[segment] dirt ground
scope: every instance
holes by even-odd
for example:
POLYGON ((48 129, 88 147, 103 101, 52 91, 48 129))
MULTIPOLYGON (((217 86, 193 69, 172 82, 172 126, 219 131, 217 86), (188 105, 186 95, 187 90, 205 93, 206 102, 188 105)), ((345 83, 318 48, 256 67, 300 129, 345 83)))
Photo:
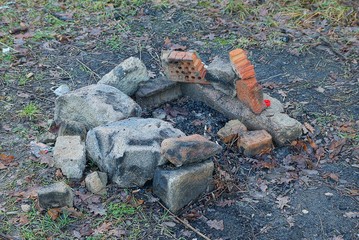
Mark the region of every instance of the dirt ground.
MULTIPOLYGON (((358 33, 358 26, 342 27, 324 26, 324 30, 275 27, 265 27, 262 19, 240 20, 213 7, 198 4, 205 1, 189 1, 182 4, 165 5, 145 4, 129 10, 136 10, 132 15, 114 11, 104 20, 94 21, 93 14, 78 21, 74 16, 69 27, 60 26, 61 34, 52 38, 15 37, 15 42, 20 49, 10 60, 3 53, 0 73, 0 239, 200 239, 204 235, 210 239, 359 239, 359 134, 359 94, 358 43, 349 43, 358 33), (107 196, 94 196, 87 192, 83 182, 68 182, 51 164, 51 148, 39 157, 34 156, 34 144, 41 135, 49 130, 53 114, 55 95, 52 90, 64 83, 75 89, 94 83, 127 57, 134 56, 141 58, 153 77, 161 75, 160 54, 163 49, 196 50, 207 66, 216 55, 226 59, 229 50, 243 46, 247 51, 265 92, 281 101, 289 115, 304 124, 302 137, 282 147, 276 147, 273 152, 252 158, 244 157, 235 146, 222 144, 215 133, 229 120, 202 103, 183 98, 160 107, 167 115, 166 119, 187 134, 198 133, 209 137, 223 146, 223 152, 215 157, 215 190, 187 206, 176 216, 168 212, 151 192, 150 183, 142 189, 121 189, 110 183, 107 196), (37 207, 35 192, 37 188, 61 180, 66 181, 75 191, 75 209, 58 210, 58 216, 51 218, 51 214, 37 207), (22 205, 30 205, 31 211, 24 211, 22 205), (35 105, 35 111, 25 107, 35 105)), ((151 116, 153 109, 144 109, 144 117, 151 116)), ((96 166, 90 164, 85 172, 95 170, 96 166)), ((2 24, 7 21, 2 8, 2 24)), ((9 8, 22 8, 20 3, 9 8)), ((6 38, 7 34, 0 34, 0 40, 6 38)))

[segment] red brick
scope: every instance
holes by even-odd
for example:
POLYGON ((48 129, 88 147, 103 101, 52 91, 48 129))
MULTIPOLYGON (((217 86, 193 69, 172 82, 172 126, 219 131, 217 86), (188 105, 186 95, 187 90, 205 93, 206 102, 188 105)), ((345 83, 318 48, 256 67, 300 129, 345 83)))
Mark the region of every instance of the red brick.
POLYGON ((263 110, 265 106, 263 102, 263 95, 261 86, 257 83, 256 79, 254 77, 246 80, 240 80, 236 81, 236 84, 237 98, 245 104, 256 114, 260 114, 263 110))
POLYGON ((233 50, 230 52, 229 53, 230 58, 234 57, 235 56, 240 55, 246 52, 242 49, 238 48, 238 49, 233 50))
POLYGON ((258 130, 256 131, 250 131, 242 133, 238 142, 237 141, 237 145, 239 148, 243 148, 244 152, 244 155, 248 156, 252 156, 268 152, 269 151, 273 148, 272 138, 270 134, 267 131, 263 130, 258 130))
POLYGON ((202 62, 195 53, 189 52, 172 51, 169 55, 167 59, 169 63, 168 64, 168 74, 171 80, 181 82, 193 83, 206 84, 211 84, 203 78, 206 76, 206 70, 202 62))

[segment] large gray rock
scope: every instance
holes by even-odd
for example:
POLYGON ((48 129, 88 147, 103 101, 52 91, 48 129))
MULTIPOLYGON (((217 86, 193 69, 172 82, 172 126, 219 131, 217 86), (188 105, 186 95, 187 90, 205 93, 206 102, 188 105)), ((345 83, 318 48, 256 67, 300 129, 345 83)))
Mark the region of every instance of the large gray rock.
POLYGON ((164 164, 167 161, 160 155, 160 145, 163 140, 167 138, 184 136, 184 133, 179 130, 174 128, 170 123, 157 119, 150 118, 146 119, 138 118, 131 118, 124 120, 97 127, 88 132, 86 142, 87 156, 96 163, 102 171, 107 173, 112 182, 116 183, 122 187, 130 187, 143 186, 145 182, 153 178, 154 172, 157 166, 164 164))
POLYGON ((45 209, 52 208, 57 208, 66 206, 71 207, 73 207, 73 194, 72 190, 69 186, 62 182, 59 182, 39 189, 38 192, 38 199, 40 207, 45 209))
POLYGON ((224 60, 218 57, 215 57, 212 62, 208 65, 206 74, 205 78, 210 82, 211 82, 213 87, 218 90, 232 97, 236 95, 235 85, 235 81, 239 79, 233 70, 231 65, 230 62, 224 60))
POLYGON ((215 143, 210 141, 204 137, 195 133, 194 135, 180 137, 178 138, 169 138, 164 140, 161 144, 161 154, 172 163, 177 167, 184 165, 187 165, 191 163, 200 162, 209 158, 220 152, 222 150, 221 146, 215 143))
POLYGON ((120 90, 124 93, 130 96, 134 94, 138 88, 140 83, 149 80, 149 76, 146 67, 140 59, 134 57, 130 57, 121 63, 117 66, 111 71, 102 77, 102 79, 97 83, 110 85, 120 90))
POLYGON ((155 79, 152 79, 140 85, 139 89, 136 93, 136 102, 142 107, 147 107, 151 108, 153 107, 157 107, 165 103, 179 98, 182 94, 180 86, 177 82, 171 81, 164 77, 160 77, 155 79))
POLYGON ((176 212, 193 200, 194 200, 209 189, 212 184, 213 179, 212 175, 214 169, 214 165, 212 161, 207 161, 202 163, 198 163, 173 169, 167 169, 164 167, 160 167, 156 170, 153 182, 153 188, 154 192, 165 204, 171 211, 176 212))
POLYGON ((295 139, 301 136, 302 132, 302 124, 296 120, 283 113, 282 114, 283 108, 278 100, 271 98, 267 95, 264 95, 264 99, 271 99, 271 106, 258 115, 254 114, 252 111, 236 98, 234 98, 225 95, 210 86, 206 86, 195 84, 181 84, 182 92, 186 95, 196 100, 204 102, 210 107, 222 113, 231 119, 239 119, 249 130, 259 130, 263 129, 269 132, 276 144, 280 146, 290 142, 295 139))
POLYGON ((85 147, 81 140, 80 136, 59 136, 56 141, 54 149, 54 155, 55 167, 60 168, 64 175, 71 179, 78 179, 82 178, 83 172, 85 168, 86 160, 85 151, 85 147))
POLYGON ((84 125, 87 130, 103 124, 120 120, 133 116, 141 116, 141 109, 138 104, 125 94, 116 88, 103 84, 94 84, 81 88, 57 98, 55 104, 55 115, 54 119, 57 124, 68 121, 78 122, 84 125))

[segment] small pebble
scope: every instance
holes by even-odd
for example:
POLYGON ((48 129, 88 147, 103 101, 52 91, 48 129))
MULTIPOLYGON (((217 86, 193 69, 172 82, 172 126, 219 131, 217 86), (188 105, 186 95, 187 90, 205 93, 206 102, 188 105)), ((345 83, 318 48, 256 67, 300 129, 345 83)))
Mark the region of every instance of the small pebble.
POLYGON ((310 212, 308 210, 304 209, 302 211, 303 214, 308 214, 310 212))
POLYGON ((55 95, 60 96, 61 96, 71 91, 70 90, 70 89, 68 85, 64 84, 58 87, 58 88, 54 90, 55 95))
POLYGON ((22 204, 21 207, 22 211, 25 212, 29 212, 31 210, 31 206, 28 204, 22 204))
POLYGON ((323 195, 327 196, 333 196, 335 194, 328 192, 323 195))

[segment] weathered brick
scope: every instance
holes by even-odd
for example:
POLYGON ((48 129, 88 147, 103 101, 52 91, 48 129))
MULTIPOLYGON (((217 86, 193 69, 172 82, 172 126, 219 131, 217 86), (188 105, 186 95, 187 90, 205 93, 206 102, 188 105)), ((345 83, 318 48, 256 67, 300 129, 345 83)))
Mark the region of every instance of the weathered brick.
POLYGON ((273 147, 272 138, 270 134, 267 131, 263 130, 259 130, 255 131, 252 131, 244 132, 237 143, 238 148, 243 148, 244 152, 244 155, 248 156, 252 156, 270 151, 273 147))
POLYGON ((258 114, 262 112, 264 110, 265 106, 263 100, 263 95, 261 86, 256 82, 255 78, 249 78, 251 79, 243 80, 239 80, 236 82, 237 98, 249 107, 254 113, 258 114))
POLYGON ((171 52, 166 52, 162 53, 162 63, 165 70, 166 75, 168 76, 170 80, 180 82, 193 83, 206 84, 210 84, 206 79, 205 81, 206 70, 203 63, 198 57, 196 53, 190 52, 173 51, 171 52))

